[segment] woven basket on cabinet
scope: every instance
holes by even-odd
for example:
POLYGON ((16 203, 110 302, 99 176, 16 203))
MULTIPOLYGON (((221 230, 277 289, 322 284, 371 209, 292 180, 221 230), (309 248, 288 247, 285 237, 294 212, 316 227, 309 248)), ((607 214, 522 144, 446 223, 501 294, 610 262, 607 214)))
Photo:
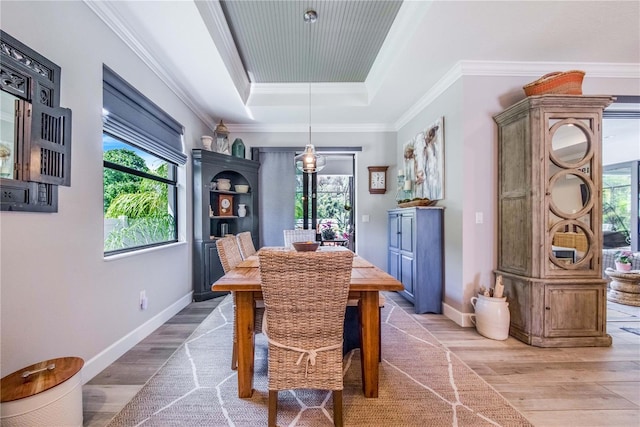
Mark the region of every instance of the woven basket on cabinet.
POLYGON ((555 72, 549 73, 523 87, 526 96, 550 94, 582 95, 582 83, 585 72, 578 70, 571 70, 564 72, 555 72))

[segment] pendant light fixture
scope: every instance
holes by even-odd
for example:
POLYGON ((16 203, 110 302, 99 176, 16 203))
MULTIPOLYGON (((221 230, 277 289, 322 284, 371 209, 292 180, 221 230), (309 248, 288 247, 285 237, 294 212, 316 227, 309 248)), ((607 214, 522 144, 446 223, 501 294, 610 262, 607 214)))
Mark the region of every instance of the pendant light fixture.
POLYGON ((310 75, 311 65, 311 24, 316 22, 318 16, 316 10, 310 9, 304 13, 304 22, 309 25, 308 54, 308 62, 309 98, 309 139, 307 144, 303 153, 295 157, 295 161, 297 169, 305 173, 311 174, 318 172, 323 169, 326 164, 326 160, 325 156, 319 155, 316 152, 311 140, 311 79, 310 75))

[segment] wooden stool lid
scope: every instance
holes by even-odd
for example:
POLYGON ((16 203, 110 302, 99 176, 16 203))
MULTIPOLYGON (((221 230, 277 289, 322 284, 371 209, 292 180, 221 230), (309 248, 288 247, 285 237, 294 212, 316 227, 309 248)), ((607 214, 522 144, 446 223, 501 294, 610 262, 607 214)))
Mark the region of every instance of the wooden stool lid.
POLYGON ((74 357, 64 357, 43 361, 29 366, 6 376, 0 380, 1 392, 0 402, 7 402, 29 397, 54 387, 62 383, 72 377, 80 371, 84 364, 83 358, 74 357))

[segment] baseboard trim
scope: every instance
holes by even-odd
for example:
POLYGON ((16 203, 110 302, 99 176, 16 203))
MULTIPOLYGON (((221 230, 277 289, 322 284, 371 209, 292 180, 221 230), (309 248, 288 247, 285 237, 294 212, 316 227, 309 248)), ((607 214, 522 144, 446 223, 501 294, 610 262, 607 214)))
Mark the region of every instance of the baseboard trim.
POLYGON ((82 371, 82 383, 85 384, 154 331, 160 326, 165 323, 186 306, 192 302, 192 292, 190 292, 182 297, 152 318, 111 345, 84 364, 82 371))
POLYGON ((443 302, 442 304, 443 310, 443 315, 450 319, 460 326, 465 327, 476 327, 471 320, 471 316, 475 313, 463 313, 447 304, 443 302))

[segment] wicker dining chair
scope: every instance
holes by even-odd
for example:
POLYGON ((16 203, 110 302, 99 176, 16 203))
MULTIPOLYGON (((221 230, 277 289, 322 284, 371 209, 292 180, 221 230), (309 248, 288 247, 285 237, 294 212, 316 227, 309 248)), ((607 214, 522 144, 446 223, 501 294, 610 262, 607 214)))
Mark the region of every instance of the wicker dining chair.
MULTIPOLYGON (((225 274, 237 266, 243 259, 237 242, 236 237, 231 236, 216 240, 216 246, 219 258, 225 274)), ((233 300, 233 340, 232 353, 231 370, 237 370, 237 329, 236 297, 235 292, 232 292, 233 300)), ((255 310, 255 316, 254 329, 256 333, 261 332, 264 313, 264 308, 255 310)))
POLYGON ((251 232, 247 231, 245 232, 241 232, 236 235, 238 245, 240 249, 241 254, 244 259, 255 254, 257 252, 253 243, 251 232))
POLYGON ((334 426, 342 426, 343 357, 342 351, 345 312, 351 276, 353 253, 349 251, 321 252, 261 251, 259 255, 262 292, 266 311, 266 333, 268 341, 268 385, 269 393, 268 426, 275 426, 277 417, 278 390, 313 389, 329 390, 333 391, 334 426))
POLYGON ((314 229, 295 229, 293 230, 283 230, 284 240, 284 246, 287 248, 292 248, 292 243, 297 242, 316 241, 316 233, 314 229))

